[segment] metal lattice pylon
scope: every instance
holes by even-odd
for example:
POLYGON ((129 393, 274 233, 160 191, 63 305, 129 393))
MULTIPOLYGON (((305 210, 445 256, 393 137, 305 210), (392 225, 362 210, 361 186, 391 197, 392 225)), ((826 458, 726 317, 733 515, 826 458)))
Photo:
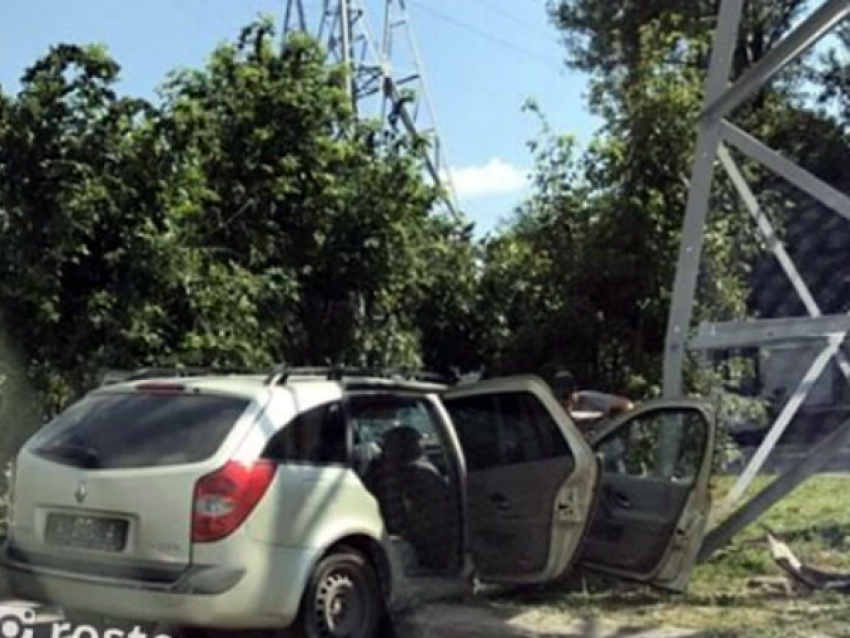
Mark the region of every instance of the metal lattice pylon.
MULTIPOLYGON (((850 362, 840 347, 850 332, 850 316, 825 317, 801 274, 761 207, 760 201, 729 151, 731 146, 850 221, 850 199, 727 120, 734 110, 850 16, 850 0, 826 0, 730 86, 729 82, 732 62, 741 22, 744 0, 723 0, 718 18, 691 179, 668 326, 664 367, 664 392, 667 397, 681 396, 684 361, 689 349, 718 350, 766 345, 780 333, 784 339, 822 339, 823 347, 784 406, 767 435, 726 499, 725 510, 730 510, 748 488, 829 362, 835 360, 844 377, 850 382, 850 362), (755 227, 766 243, 806 309, 809 317, 706 325, 692 338, 691 322, 715 166, 718 159, 754 221, 755 227)), ((819 445, 813 453, 773 486, 741 509, 741 513, 710 540, 702 554, 712 551, 818 468, 830 450, 819 445)), ((850 427, 850 422, 840 427, 834 443, 847 443, 850 427)))
POLYGON ((302 0, 287 0, 283 23, 285 33, 297 30, 312 33, 326 48, 331 59, 348 67, 348 90, 356 113, 361 117, 378 118, 390 127, 418 139, 423 138, 428 142, 422 151, 426 172, 431 182, 442 190, 442 205, 456 218, 460 218, 456 203, 456 196, 438 132, 434 110, 427 90, 420 53, 410 22, 405 0, 381 0, 383 12, 381 40, 376 40, 366 5, 360 0, 323 0, 317 16, 309 16, 302 0))

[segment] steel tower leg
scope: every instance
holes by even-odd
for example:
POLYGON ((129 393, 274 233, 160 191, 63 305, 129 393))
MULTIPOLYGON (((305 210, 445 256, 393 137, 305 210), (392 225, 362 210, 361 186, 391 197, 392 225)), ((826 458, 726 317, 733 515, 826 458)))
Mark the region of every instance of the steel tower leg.
MULTIPOLYGON (((726 120, 739 106, 850 15, 850 0, 825 0, 809 17, 794 28, 784 39, 729 86, 730 67, 741 19, 743 0, 722 0, 699 130, 670 311, 664 361, 664 394, 670 398, 683 394, 683 373, 688 349, 718 350, 765 346, 781 338, 785 342, 819 340, 824 346, 805 372, 802 380, 725 501, 724 514, 732 510, 753 481, 828 363, 833 360, 850 383, 850 363, 841 348, 848 334, 845 317, 825 317, 766 215, 725 144, 729 145, 784 179, 838 214, 850 220, 850 199, 726 120), (718 159, 754 220, 754 227, 768 245, 809 314, 809 318, 706 325, 691 343, 691 326, 696 288, 715 167, 718 159), (787 335, 778 334, 779 324, 790 326, 787 335), (829 322, 836 327, 828 333, 819 329, 829 322)), ((721 523, 707 538, 700 559, 705 559, 824 465, 850 441, 850 421, 814 448, 801 462, 721 523)))

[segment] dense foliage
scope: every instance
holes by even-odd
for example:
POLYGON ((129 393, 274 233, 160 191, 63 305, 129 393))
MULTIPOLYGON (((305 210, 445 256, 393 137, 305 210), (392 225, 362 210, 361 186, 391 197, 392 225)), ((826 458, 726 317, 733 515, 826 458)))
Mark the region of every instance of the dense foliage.
MULTIPOLYGON (((118 65, 99 47, 58 45, 29 69, 16 96, 0 92, 0 417, 22 419, 22 404, 52 411, 90 386, 105 369, 169 364, 262 367, 283 361, 292 363, 423 366, 440 370, 539 371, 567 365, 582 384, 646 396, 658 390, 667 313, 717 1, 666 0, 614 3, 597 0, 550 0, 550 16, 564 38, 568 63, 592 77, 590 106, 604 121, 603 128, 585 151, 546 124, 545 114, 529 105, 542 124, 540 137, 529 145, 535 165, 532 193, 501 232, 478 243, 465 239, 457 223, 433 213, 436 193, 423 182, 416 146, 422 144, 355 118, 344 90, 343 75, 307 37, 291 36, 281 48, 268 21, 249 26, 233 44, 218 47, 204 67, 170 76, 157 103, 117 95, 118 65)), ((821 48, 736 112, 735 120, 840 188, 848 189, 850 92, 845 58, 821 48)), ((764 256, 737 197, 722 179, 718 183, 708 235, 698 317, 729 318, 752 314, 792 314, 753 290, 772 289, 778 299, 793 298, 772 260, 764 256)), ((770 214, 790 239, 815 236, 811 229, 830 218, 828 246, 806 246, 817 275, 810 281, 829 312, 846 311, 848 227, 757 167, 743 163, 770 214)), ((806 0, 748 0, 734 65, 736 75, 763 55, 807 9, 806 0)), ((829 47, 849 45, 846 28, 829 47)))
POLYGON ((3 408, 17 412, 25 380, 44 396, 48 413, 92 385, 105 370, 169 364, 262 367, 284 361, 294 364, 449 365, 441 343, 459 338, 462 323, 446 318, 467 314, 472 267, 471 244, 460 239, 455 223, 430 213, 436 193, 424 184, 412 145, 419 143, 355 120, 344 90, 342 74, 307 37, 293 35, 282 49, 268 22, 247 27, 237 42, 218 48, 204 69, 181 72, 168 79, 159 105, 116 95, 119 67, 100 47, 57 46, 27 71, 17 96, 0 95, 0 321, 3 343, 0 365, 3 408))
MULTIPOLYGON (((537 161, 535 191, 508 228, 487 247, 489 257, 484 282, 499 291, 501 362, 505 369, 565 365, 573 370, 582 385, 614 389, 641 397, 659 391, 665 330, 704 83, 718 3, 665 0, 613 3, 596 0, 552 0, 548 6, 553 21, 564 36, 568 63, 591 76, 591 107, 605 123, 584 156, 578 157, 569 140, 546 130, 535 148, 537 161)), ((837 55, 822 61, 815 54, 786 70, 780 78, 734 114, 734 121, 837 187, 850 189, 845 170, 850 150, 845 123, 836 110, 820 109, 806 89, 829 87, 822 100, 845 104, 846 78, 837 55)), ((705 258, 699 285, 697 319, 725 320, 747 316, 800 314, 793 291, 773 260, 754 237, 752 221, 728 182, 721 177, 718 181, 705 240, 705 258)), ((847 310, 845 249, 850 238, 850 224, 750 163, 742 164, 766 211, 787 235, 793 256, 805 263, 804 274, 819 300, 833 312, 847 310)), ((808 9, 806 0, 748 0, 736 49, 734 75, 762 57, 808 9)))

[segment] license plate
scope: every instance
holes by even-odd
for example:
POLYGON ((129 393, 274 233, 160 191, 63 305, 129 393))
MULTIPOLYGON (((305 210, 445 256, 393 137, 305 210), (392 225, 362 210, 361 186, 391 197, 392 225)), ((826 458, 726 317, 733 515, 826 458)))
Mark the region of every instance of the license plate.
POLYGON ((48 544, 59 546, 117 552, 122 551, 126 545, 128 522, 122 519, 99 517, 58 514, 48 514, 45 537, 48 544))

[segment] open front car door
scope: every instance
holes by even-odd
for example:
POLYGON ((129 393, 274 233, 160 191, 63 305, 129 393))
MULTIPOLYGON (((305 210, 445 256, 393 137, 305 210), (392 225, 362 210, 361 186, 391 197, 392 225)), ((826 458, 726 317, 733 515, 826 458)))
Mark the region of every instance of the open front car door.
POLYGON ((591 449, 547 386, 537 377, 526 376, 490 380, 453 388, 442 397, 459 439, 465 461, 470 548, 478 577, 489 582, 528 583, 551 580, 567 570, 575 557, 590 519, 599 474, 597 461, 591 449))
POLYGON ((593 439, 592 446, 602 462, 601 487, 594 516, 579 560, 586 567, 680 591, 686 589, 707 524, 710 507, 709 487, 715 438, 715 421, 709 405, 695 400, 661 400, 646 403, 601 430, 593 439))

